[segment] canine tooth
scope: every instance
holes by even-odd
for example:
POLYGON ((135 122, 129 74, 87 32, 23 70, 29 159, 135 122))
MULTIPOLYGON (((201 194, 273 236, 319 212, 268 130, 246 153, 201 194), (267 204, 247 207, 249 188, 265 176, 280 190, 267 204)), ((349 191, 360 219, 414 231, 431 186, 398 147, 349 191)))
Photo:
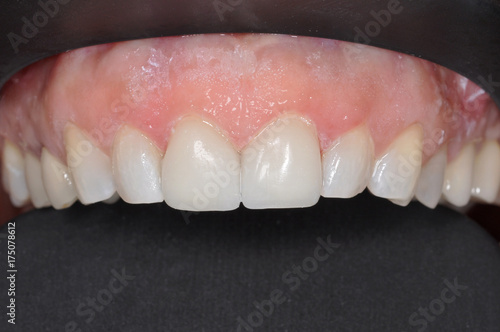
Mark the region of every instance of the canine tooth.
POLYGON ((116 190, 123 200, 129 203, 151 203, 163 201, 163 195, 161 189, 160 165, 161 161, 161 154, 157 147, 143 134, 135 129, 125 125, 120 128, 115 137, 113 145, 112 162, 114 179, 116 186, 116 190))
POLYGON ((400 205, 410 200, 415 190, 417 181, 421 170, 423 132, 422 127, 418 124, 414 124, 408 128, 393 141, 389 147, 381 157, 376 161, 368 187, 374 195, 396 201, 400 205))
POLYGON ((442 148, 439 152, 432 157, 423 168, 417 185, 416 194, 416 198, 424 205, 432 209, 436 207, 440 199, 442 191, 445 171, 447 163, 447 148, 442 148))
POLYGON ((20 207, 28 203, 30 197, 26 182, 25 173, 25 160, 20 149, 11 142, 6 139, 4 145, 3 155, 2 172, 4 175, 4 183, 10 196, 11 201, 14 206, 20 207))
POLYGON ((25 164, 26 178, 27 186, 29 190, 32 203, 37 208, 47 207, 51 205, 49 200, 43 183, 42 172, 41 164, 39 159, 31 153, 27 153, 25 156, 25 164))
POLYGON ((196 118, 188 118, 183 120, 175 127, 162 162, 162 189, 165 201, 170 206, 177 209, 196 211, 223 210, 232 210, 238 208, 240 203, 240 159, 239 155, 227 139, 218 132, 210 125, 196 118))
POLYGON ((361 125, 340 137, 332 144, 331 148, 324 153, 322 158, 323 174, 323 181, 322 196, 326 197, 349 198, 361 193, 365 189, 371 173, 372 162, 374 158, 373 143, 370 135, 366 126, 361 125))
POLYGON ((55 209, 61 209, 69 207, 76 201, 77 197, 72 178, 67 167, 62 163, 46 149, 43 147, 41 157, 42 177, 45 189, 50 202, 55 209))
POLYGON ((472 176, 474 161, 474 148, 473 144, 468 144, 463 148, 455 159, 447 165, 443 185, 443 194, 448 202, 458 207, 465 206, 469 201, 471 194, 472 176))
POLYGON ((110 158, 105 154, 100 149, 93 145, 75 125, 69 124, 65 129, 64 135, 67 157, 67 163, 72 174, 79 200, 84 204, 89 204, 105 200, 111 197, 115 191, 110 158))
POLYGON ((475 158, 472 185, 472 195, 475 197, 488 203, 492 203, 495 199, 500 187, 500 146, 498 142, 494 140, 489 140, 485 142, 475 158))
POLYGON ((279 119, 256 137, 244 150, 242 154, 242 202, 248 208, 276 208, 305 207, 314 205, 319 199, 322 185, 322 169, 319 143, 315 132, 303 121, 293 118, 279 119))

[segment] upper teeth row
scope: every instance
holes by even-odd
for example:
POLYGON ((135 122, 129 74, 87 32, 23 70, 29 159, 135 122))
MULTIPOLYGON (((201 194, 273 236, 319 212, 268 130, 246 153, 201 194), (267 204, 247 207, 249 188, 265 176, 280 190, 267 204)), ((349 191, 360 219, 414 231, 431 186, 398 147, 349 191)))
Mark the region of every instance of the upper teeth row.
POLYGON ((198 211, 235 209, 242 203, 249 208, 270 208, 303 207, 314 205, 320 196, 348 198, 360 193, 367 187, 377 196, 387 198, 399 205, 407 205, 414 196, 426 206, 435 207, 443 194, 450 203, 460 206, 467 204, 471 196, 490 203, 497 199, 500 185, 500 145, 494 140, 484 142, 477 150, 472 144, 466 145, 452 162, 448 163, 446 149, 441 149, 422 169, 423 131, 419 124, 412 125, 398 136, 381 156, 375 158, 373 142, 366 125, 360 125, 339 138, 321 155, 317 136, 313 126, 299 118, 287 116, 279 119, 268 127, 239 153, 230 142, 213 127, 197 118, 188 117, 180 121, 174 130, 164 155, 144 134, 125 124, 116 133, 110 157, 98 148, 73 123, 67 126, 64 135, 67 159, 65 165, 44 148, 40 160, 29 152, 23 154, 20 149, 7 139, 4 144, 2 181, 14 205, 23 206, 30 198, 35 207, 53 206, 57 209, 68 207, 77 199, 86 204, 111 199, 118 194, 128 203, 150 203, 163 201, 177 209, 198 211))

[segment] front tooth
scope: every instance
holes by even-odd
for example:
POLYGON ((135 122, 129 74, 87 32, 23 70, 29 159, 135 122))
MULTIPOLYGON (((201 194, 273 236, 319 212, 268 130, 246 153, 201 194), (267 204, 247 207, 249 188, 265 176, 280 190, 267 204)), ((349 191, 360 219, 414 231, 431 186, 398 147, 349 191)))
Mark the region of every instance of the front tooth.
POLYGON ((103 201, 103 203, 107 204, 112 205, 119 201, 120 197, 120 196, 116 191, 111 197, 103 201))
POLYGON ((368 187, 371 192, 376 196, 386 198, 402 204, 410 200, 414 192, 421 169, 423 132, 422 127, 418 124, 414 124, 408 128, 401 134, 392 143, 383 155, 376 161, 368 187))
POLYGON ((112 159, 113 165, 113 173, 117 191, 124 201, 131 203, 146 203, 163 202, 163 197, 161 187, 160 169, 161 155, 159 150, 147 137, 137 130, 125 125, 120 128, 114 139, 112 159))
POLYGON ((242 202, 248 208, 276 208, 305 207, 314 205, 319 199, 322 185, 321 155, 318 141, 315 131, 303 121, 295 118, 279 119, 256 137, 244 150, 242 154, 242 202))
POLYGON ((187 118, 178 123, 169 141, 165 155, 162 162, 162 188, 165 201, 170 206, 177 209, 196 211, 202 211, 217 210, 221 211, 237 209, 240 204, 240 160, 239 155, 227 139, 218 132, 210 125, 196 118, 187 118))
POLYGON ((457 157, 450 163, 446 166, 445 176, 443 186, 443 194, 448 202, 458 207, 465 206, 469 201, 471 194, 472 176, 474 161, 474 148, 473 144, 468 144, 462 149, 457 157))
POLYGON ((31 153, 27 153, 25 156, 26 176, 27 187, 28 187, 33 205, 37 208, 40 208, 50 206, 50 202, 47 195, 43 182, 42 173, 42 169, 41 164, 38 158, 31 153))
POLYGON ((22 153, 20 149, 7 139, 6 139, 4 144, 2 170, 4 178, 4 184, 6 187, 13 205, 17 207, 20 207, 28 203, 30 198, 25 176, 25 161, 22 153))
POLYGON ((44 186, 51 204, 56 209, 61 209, 69 207, 76 201, 77 197, 72 178, 67 167, 62 163, 46 149, 42 149, 41 159, 42 175, 44 186))
POLYGON ((366 126, 361 125, 340 137, 333 143, 331 148, 323 154, 322 160, 323 170, 323 183, 322 196, 326 197, 347 198, 353 197, 363 191, 366 187, 371 172, 372 162, 374 158, 373 142, 366 126))
POLYGON ((114 185, 110 158, 99 149, 91 143, 75 125, 69 124, 65 129, 64 135, 67 157, 67 163, 72 174, 78 197, 83 204, 89 204, 105 200, 111 197, 115 191, 115 185, 114 185))
POLYGON ((442 191, 445 171, 447 163, 447 152, 446 148, 442 148, 438 153, 431 158, 423 168, 417 185, 416 194, 416 198, 424 205, 432 209, 436 207, 440 199, 442 191))
POLYGON ((484 144, 476 156, 474 163, 474 167, 472 185, 472 195, 488 203, 493 203, 500 188, 500 146, 498 142, 494 140, 487 140, 484 144))

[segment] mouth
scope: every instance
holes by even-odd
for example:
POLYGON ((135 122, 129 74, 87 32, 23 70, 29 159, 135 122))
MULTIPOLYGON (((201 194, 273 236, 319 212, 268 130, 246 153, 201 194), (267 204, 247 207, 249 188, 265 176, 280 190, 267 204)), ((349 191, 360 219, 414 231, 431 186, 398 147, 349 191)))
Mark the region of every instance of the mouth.
POLYGON ((471 200, 500 204, 500 121, 498 108, 486 92, 467 78, 427 61, 392 51, 334 40, 284 35, 242 34, 213 34, 145 39, 93 46, 68 52, 37 62, 12 77, 3 88, 0 103, 0 134, 3 138, 2 183, 14 206, 21 207, 31 203, 37 208, 52 206, 59 209, 71 206, 77 199, 85 205, 119 197, 131 204, 166 202, 172 208, 189 211, 222 211, 236 209, 241 204, 251 209, 308 207, 314 205, 320 197, 351 198, 368 188, 374 195, 404 206, 414 199, 433 209, 442 199, 457 207, 464 207, 471 200))
MULTIPOLYGON (((160 219, 167 204, 169 217, 179 209, 184 217, 197 212, 221 211, 202 215, 213 225, 194 221, 205 252, 217 251, 212 238, 218 238, 218 226, 236 235, 223 250, 238 250, 246 235, 226 223, 229 219, 245 219, 244 229, 256 234, 264 229, 279 243, 281 216, 301 218, 285 228, 297 247, 301 246, 297 228, 314 241, 313 231, 322 227, 338 234, 360 233, 347 222, 357 214, 357 201, 368 208, 381 223, 374 228, 385 233, 385 211, 418 233, 412 222, 424 215, 441 225, 451 225, 439 204, 463 211, 478 203, 496 211, 478 220, 493 234, 500 204, 500 98, 495 80, 498 61, 480 61, 481 56, 466 57, 448 38, 447 50, 454 49, 451 55, 435 51, 436 46, 427 46, 410 30, 393 29, 404 6, 393 0, 382 10, 366 11, 369 19, 337 14, 339 25, 354 24, 345 34, 329 19, 317 17, 317 29, 299 30, 292 19, 263 25, 267 11, 259 12, 251 1, 226 3, 215 0, 188 12, 181 6, 174 11, 199 20, 183 30, 170 26, 178 23, 173 15, 163 24, 153 5, 142 7, 136 17, 151 16, 151 26, 168 25, 169 34, 154 32, 146 21, 138 25, 127 15, 120 19, 132 21, 119 32, 115 22, 103 25, 99 31, 108 37, 94 39, 96 26, 84 24, 76 43, 67 41, 66 31, 60 32, 60 43, 48 37, 37 13, 27 17, 21 30, 7 34, 10 47, 20 56, 0 68, 0 161, 2 222, 23 216, 32 221, 37 212, 68 219, 88 213, 101 221, 112 215, 115 221, 129 214, 136 219, 160 219), (331 218, 330 209, 344 221, 327 227, 321 222, 331 218), (277 220, 275 226, 248 222, 259 218, 277 220), (316 211, 319 219, 308 229, 307 221, 316 211), (390 39, 399 40, 399 46, 380 48, 388 45, 390 39), (340 38, 334 39, 324 31, 332 28, 340 38), (407 40, 415 36, 416 52, 407 40), (209 5, 212 15, 200 15, 209 5), (114 204, 107 210, 99 202, 114 204)), ((61 24, 58 14, 68 1, 44 2, 43 15, 61 24)), ((154 237, 178 226, 164 225, 157 234, 145 225, 137 232, 154 237)), ((130 225, 121 226, 110 222, 119 234, 132 234, 130 225)), ((107 249, 96 243, 95 251, 89 251, 88 261, 107 249)), ((305 10, 301 20, 309 22, 309 14, 322 12, 305 10)), ((190 251, 191 237, 186 235, 184 251, 190 251)), ((75 242, 93 241, 91 232, 75 242)), ((373 255, 370 241, 362 255, 373 255)), ((499 38, 488 30, 481 38, 499 38)), ((74 231, 72 222, 61 227, 69 232, 74 231)), ((464 49, 472 48, 470 38, 465 38, 464 49)), ((299 7, 290 5, 286 12, 291 15, 299 7)), ((416 4, 416 17, 426 6, 416 4)), ((447 241, 435 242, 436 246, 452 246, 447 241)), ((50 237, 52 231, 41 227, 40 231, 50 237)), ((478 46, 479 54, 493 53, 478 46)), ((242 326, 252 329, 249 317, 242 326)), ((372 228, 366 217, 362 227, 372 228)), ((124 5, 130 13, 132 0, 124 5)), ((407 240, 396 242, 401 249, 407 240)), ((479 216, 477 204, 472 213, 479 216)), ((267 266, 274 264, 260 257, 267 266)))

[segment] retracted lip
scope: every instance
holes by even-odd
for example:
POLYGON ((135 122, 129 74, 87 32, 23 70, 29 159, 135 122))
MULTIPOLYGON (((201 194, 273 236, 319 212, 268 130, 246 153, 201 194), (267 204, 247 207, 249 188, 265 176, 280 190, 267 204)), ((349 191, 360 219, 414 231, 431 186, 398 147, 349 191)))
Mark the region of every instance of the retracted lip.
POLYGON ((206 33, 274 33, 311 36, 359 42, 421 57, 451 69, 475 82, 491 95, 500 108, 500 0, 494 0, 370 0, 186 0, 181 2, 174 0, 91 0, 87 1, 59 0, 25 2, 9 2, 3 5, 0 14, 0 31, 4 37, 0 39, 0 86, 4 84, 15 72, 40 59, 72 49, 110 42, 164 36, 206 33))

